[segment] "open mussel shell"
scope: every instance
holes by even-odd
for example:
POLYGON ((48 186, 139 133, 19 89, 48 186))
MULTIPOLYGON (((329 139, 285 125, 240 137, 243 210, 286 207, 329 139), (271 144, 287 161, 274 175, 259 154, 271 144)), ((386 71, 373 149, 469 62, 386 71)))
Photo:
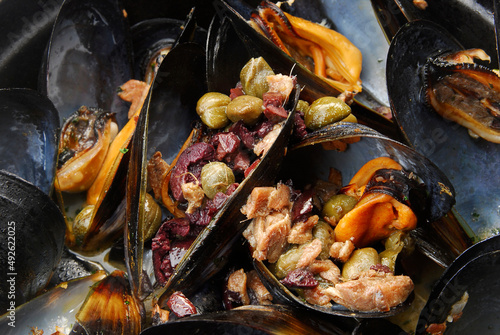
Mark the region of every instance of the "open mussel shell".
POLYGON ((428 58, 445 51, 458 51, 462 48, 455 38, 438 25, 428 21, 421 20, 408 23, 400 30, 391 43, 387 65, 387 80, 392 110, 404 135, 417 151, 429 158, 448 176, 456 191, 456 204, 454 208, 460 219, 465 220, 464 229, 472 228, 473 232, 481 238, 497 233, 499 228, 499 218, 498 205, 500 201, 498 190, 500 186, 500 145, 480 139, 471 139, 467 129, 443 118, 427 106, 422 75, 422 69, 428 58))
MULTIPOLYGON (((171 162, 192 130, 192 122, 198 118, 195 112, 196 101, 206 92, 205 75, 205 48, 192 43, 180 43, 165 58, 160 67, 153 86, 147 116, 142 114, 141 118, 149 118, 148 122, 140 123, 132 152, 142 149, 142 155, 134 160, 136 174, 133 180, 129 179, 129 192, 135 195, 130 199, 127 211, 134 220, 129 223, 128 237, 141 225, 142 195, 146 184, 145 173, 145 159, 159 150, 167 162, 171 162)), ((272 183, 277 173, 280 162, 285 153, 287 144, 292 131, 293 117, 299 91, 295 89, 285 108, 291 112, 279 136, 258 165, 240 185, 203 231, 199 235, 178 265, 164 288, 159 291, 159 303, 161 307, 173 292, 181 291, 188 296, 224 266, 233 243, 238 239, 246 224, 239 209, 246 201, 247 195, 254 187, 272 183)), ((139 240, 130 245, 129 256, 136 274, 140 277, 141 269, 135 262, 142 257, 133 250, 140 247, 139 240)), ((142 281, 134 279, 137 283, 142 281)))
MULTIPOLYGON (((399 163, 405 171, 413 172, 426 187, 426 195, 419 202, 427 209, 420 213, 416 213, 419 221, 417 229, 432 230, 431 223, 437 220, 448 213, 454 203, 454 190, 451 184, 444 174, 429 160, 411 148, 385 136, 366 126, 345 122, 340 122, 312 133, 290 151, 285 159, 279 178, 284 181, 291 180, 294 186, 300 190, 317 179, 327 180, 332 167, 341 172, 343 181, 342 185, 346 185, 360 168, 368 161, 374 158, 383 156, 391 158, 399 163), (347 140, 359 138, 357 142, 349 143, 346 150, 341 152, 334 150, 324 150, 320 144, 334 140, 347 140)), ((407 308, 411 304, 414 294, 410 295, 406 301, 386 312, 366 312, 352 311, 341 305, 332 302, 332 307, 324 307, 312 305, 305 302, 282 284, 268 268, 264 262, 254 260, 254 266, 268 289, 280 302, 332 315, 359 318, 379 318, 398 314, 407 308)), ((445 245, 432 245, 431 250, 421 250, 432 258, 436 258, 443 264, 449 264, 458 255, 449 253, 445 245)), ((420 242, 416 238, 417 248, 420 242)))
MULTIPOLYGON (((286 54, 265 37, 250 26, 239 12, 222 0, 218 0, 215 4, 220 18, 214 18, 208 33, 207 52, 207 81, 210 90, 225 91, 229 89, 234 81, 231 77, 236 78, 239 71, 249 58, 262 56, 277 73, 290 73, 297 76, 298 81, 302 87, 300 99, 312 102, 320 97, 329 96, 337 96, 340 92, 331 86, 324 80, 315 75, 286 54), (233 47, 238 49, 238 53, 233 52, 233 47)), ((352 112, 358 119, 359 123, 365 124, 386 135, 395 138, 399 136, 394 123, 370 109, 356 102, 351 105, 352 112)))
POLYGON ((119 2, 114 0, 98 1, 80 1, 66 0, 61 7, 53 28, 39 80, 39 90, 52 101, 60 114, 61 122, 81 106, 97 107, 117 114, 118 126, 122 127, 127 119, 128 105, 116 95, 117 88, 132 77, 132 57, 129 33, 127 24, 119 2))
POLYGON ((427 328, 432 324, 446 326, 446 334, 460 334, 477 332, 483 334, 497 334, 500 326, 498 319, 499 306, 498 299, 500 292, 500 285, 498 281, 500 260, 500 236, 495 236, 477 243, 462 254, 456 260, 443 274, 433 288, 427 303, 423 309, 416 330, 416 334, 427 334, 427 328))
POLYGON ((0 214, 3 220, 1 230, 0 255, 2 274, 2 280, 0 284, 0 304, 3 311, 12 305, 17 306, 32 298, 42 290, 48 283, 61 257, 64 244, 65 227, 64 220, 60 211, 48 195, 32 184, 8 172, 0 171, 0 214))
POLYGON ((35 91, 28 89, 2 89, 0 93, 0 134, 0 169, 10 172, 30 182, 47 194, 51 193, 55 172, 58 142, 59 122, 59 115, 50 100, 35 91))
POLYGON ((248 194, 256 187, 272 184, 278 172, 281 161, 284 156, 292 129, 294 116, 294 109, 298 99, 298 88, 296 88, 291 97, 287 110, 292 110, 278 136, 269 150, 262 158, 259 164, 240 184, 237 189, 226 202, 196 239, 188 250, 165 286, 164 291, 159 300, 160 307, 174 291, 183 291, 187 296, 206 280, 219 271, 227 263, 227 255, 231 252, 232 246, 238 239, 248 223, 239 210, 246 202, 248 194))
POLYGON ((198 117, 195 111, 196 102, 198 98, 206 92, 205 75, 205 51, 203 47, 194 43, 183 43, 177 45, 166 55, 159 68, 148 96, 141 112, 133 139, 130 154, 129 172, 127 177, 126 212, 127 224, 125 234, 126 260, 131 286, 135 295, 141 299, 149 294, 147 287, 149 280, 143 273, 144 237, 142 228, 145 220, 144 211, 145 196, 147 183, 146 170, 147 161, 156 151, 160 151, 167 163, 171 163, 191 131, 192 122, 198 117))
POLYGON ((271 305, 263 306, 250 305, 240 307, 227 311, 193 316, 146 329, 140 334, 145 335, 151 335, 171 333, 184 334, 184 333, 207 334, 250 334, 254 335, 261 334, 321 334, 344 335, 351 334, 354 325, 341 320, 332 320, 331 317, 327 319, 320 315, 283 305, 271 305))

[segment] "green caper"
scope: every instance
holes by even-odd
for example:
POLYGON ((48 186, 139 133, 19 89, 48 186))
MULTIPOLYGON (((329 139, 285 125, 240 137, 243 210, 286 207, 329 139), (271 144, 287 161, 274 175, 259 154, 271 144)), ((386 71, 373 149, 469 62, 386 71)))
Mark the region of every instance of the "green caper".
POLYGON ((262 99, 254 96, 248 95, 242 95, 234 99, 227 105, 226 114, 229 119, 233 122, 238 122, 236 121, 242 120, 245 124, 250 125, 255 124, 263 111, 263 103, 262 99))
POLYGON ((395 270, 395 266, 396 260, 399 254, 403 250, 404 244, 405 246, 404 239, 405 233, 399 230, 397 230, 390 235, 384 242, 385 250, 379 254, 381 264, 388 266, 393 272, 395 270))
POLYGON ((284 278, 287 274, 289 272, 296 269, 296 266, 303 252, 301 246, 294 246, 281 255, 276 263, 270 265, 270 269, 277 278, 280 279, 284 278))
POLYGON ((310 104, 306 101, 302 100, 299 99, 297 103, 296 110, 301 112, 305 115, 309 109, 310 108, 310 104))
POLYGON ((162 215, 160 206, 158 204, 149 193, 146 193, 145 198, 144 206, 145 218, 143 230, 144 232, 144 241, 150 240, 155 235, 161 224, 162 215))
POLYGON ((322 211, 322 215, 330 219, 330 220, 338 223, 343 216, 353 208, 357 204, 357 199, 353 197, 343 194, 338 194, 333 196, 327 201, 323 207, 322 211))
POLYGON ((370 247, 365 247, 367 248, 358 249, 353 252, 351 256, 344 265, 342 269, 342 275, 344 279, 349 280, 358 277, 361 272, 368 271, 372 265, 380 264, 379 255, 375 249, 370 247))
POLYGON ((230 122, 226 114, 226 109, 231 100, 230 97, 224 94, 216 92, 210 92, 205 94, 198 100, 196 108, 196 112, 200 117, 203 123, 212 129, 219 129, 224 127, 230 122))
POLYGON ((318 129, 332 123, 337 122, 345 118, 350 114, 351 110, 349 106, 346 103, 339 99, 334 97, 323 97, 314 101, 311 105, 305 116, 304 120, 307 128, 314 130, 318 129))
POLYGON ((242 69, 240 73, 240 81, 242 85, 243 90, 246 94, 258 97, 262 99, 263 94, 269 90, 269 86, 267 80, 267 76, 275 74, 272 69, 268 64, 261 56, 257 58, 253 58, 248 61, 242 69))
POLYGON ((86 235, 90 227, 92 215, 95 207, 94 205, 88 205, 81 210, 77 215, 73 223, 73 235, 74 233, 76 243, 79 245, 83 242, 86 235))
POLYGON ((357 123, 357 119, 353 114, 349 114, 348 116, 341 120, 341 121, 346 122, 357 123))
POLYGON ((313 228, 312 235, 313 233, 313 238, 318 238, 321 242, 322 250, 319 256, 320 259, 324 260, 329 258, 329 251, 331 246, 335 240, 334 235, 334 231, 332 227, 327 223, 323 221, 319 221, 313 228))
POLYGON ((212 162, 203 166, 201 173, 201 183, 205 194, 209 199, 213 199, 218 192, 225 192, 228 188, 231 185, 235 182, 235 178, 233 172, 225 163, 221 162, 212 162))

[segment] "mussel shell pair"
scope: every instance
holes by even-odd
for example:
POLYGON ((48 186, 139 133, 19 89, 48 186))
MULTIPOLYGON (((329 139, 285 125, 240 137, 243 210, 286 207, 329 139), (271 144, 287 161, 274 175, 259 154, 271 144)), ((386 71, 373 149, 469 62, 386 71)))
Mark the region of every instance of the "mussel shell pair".
POLYGON ((455 38, 437 24, 422 20, 411 22, 402 27, 391 43, 387 65, 387 76, 391 105, 395 117, 408 142, 412 144, 416 150, 431 159, 449 178, 455 188, 457 203, 455 207, 459 220, 466 220, 462 223, 465 230, 472 228, 469 235, 487 236, 498 232, 498 205, 500 201, 498 190, 500 186, 500 145, 480 139, 474 140, 469 135, 467 129, 445 119, 429 108, 426 102, 422 70, 429 57, 434 57, 446 51, 458 51, 462 48, 455 38))

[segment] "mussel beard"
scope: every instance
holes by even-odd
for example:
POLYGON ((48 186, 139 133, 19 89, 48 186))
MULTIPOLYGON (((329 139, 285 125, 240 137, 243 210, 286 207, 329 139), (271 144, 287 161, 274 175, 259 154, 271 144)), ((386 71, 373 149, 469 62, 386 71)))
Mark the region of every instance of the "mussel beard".
POLYGON ((426 93, 427 101, 435 111, 445 118, 455 122, 469 129, 469 133, 474 137, 481 137, 489 142, 500 143, 500 79, 494 72, 475 64, 456 64, 451 66, 430 60, 427 64, 425 69, 426 83, 426 93))
POLYGON ((106 156, 110 144, 117 132, 117 127, 114 115, 97 109, 82 106, 79 110, 72 115, 64 124, 59 145, 59 159, 55 185, 59 190, 67 192, 79 192, 87 190, 92 184, 95 179, 106 156))

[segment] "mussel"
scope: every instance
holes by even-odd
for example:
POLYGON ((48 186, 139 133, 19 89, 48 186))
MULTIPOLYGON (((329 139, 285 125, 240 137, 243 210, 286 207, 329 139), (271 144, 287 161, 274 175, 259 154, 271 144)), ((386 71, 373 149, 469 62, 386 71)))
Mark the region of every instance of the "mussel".
MULTIPOLYGON (((129 235, 135 236, 136 227, 141 225, 143 220, 136 214, 141 212, 146 180, 144 159, 152 149, 159 150, 169 162, 182 145, 184 139, 179 141, 171 132, 165 141, 164 130, 168 127, 166 115, 170 118, 179 115, 178 120, 184 120, 185 129, 176 124, 180 134, 187 137, 193 117, 198 118, 192 100, 196 95, 198 99, 203 95, 204 71, 205 58, 203 49, 195 45, 187 44, 179 44, 165 58, 159 70, 152 93, 148 111, 142 118, 149 118, 149 123, 141 121, 141 137, 134 140, 133 154, 138 150, 139 155, 133 168, 142 179, 133 178, 137 190, 128 210, 133 220, 129 226, 129 235), (171 111, 164 113, 163 106, 171 106, 171 111), (184 74, 188 68, 191 72, 191 77, 184 74), (191 94, 191 99, 184 99, 187 93, 191 94), (190 88, 187 92, 183 91, 186 86, 190 88), (159 119, 162 123, 151 121, 159 119), (187 64, 179 68, 180 63, 187 64), (196 86, 202 90, 195 90, 196 86), (160 126, 166 124, 166 128, 160 126)), ((178 264, 163 288, 158 303, 162 308, 172 292, 181 290, 188 296, 206 280, 216 273, 225 264, 227 255, 245 224, 241 219, 239 209, 246 197, 245 193, 256 185, 261 185, 271 181, 278 168, 280 159, 284 155, 288 137, 290 136, 293 119, 293 113, 285 118, 285 122, 277 133, 277 137, 256 163, 256 167, 243 179, 227 201, 220 203, 219 208, 206 223, 199 222, 201 232, 195 239, 184 247, 178 264), (218 259, 217 263, 212 261, 218 259)), ((140 254, 133 253, 137 245, 130 245, 129 256, 139 265, 141 260, 140 254)), ((199 147, 211 146, 207 143, 202 142, 194 144, 184 151, 186 155, 199 147)), ((297 96, 292 94, 286 106, 292 112, 297 96)), ((183 163, 175 165, 180 172, 179 177, 184 177, 185 173, 181 168, 183 163)), ((189 214, 189 207, 186 214, 172 209, 173 216, 189 214)), ((153 241, 153 247, 159 243, 163 237, 159 236, 157 242, 153 241)), ((141 276, 141 267, 137 267, 136 274, 141 276)), ((175 178, 176 168, 173 168, 171 178, 175 178)), ((294 90, 294 94, 298 94, 299 90, 294 90)))
MULTIPOLYGON (((418 217, 420 229, 430 229, 430 223, 445 215, 451 208, 454 202, 454 190, 446 176, 429 161, 410 148, 380 135, 369 128, 359 125, 343 122, 326 127, 315 133, 310 134, 304 141, 297 145, 300 149, 293 150, 288 155, 284 163, 286 167, 279 176, 283 181, 291 180, 294 187, 302 188, 306 185, 313 182, 315 178, 329 180, 328 176, 330 172, 329 167, 333 167, 341 170, 343 178, 350 179, 359 168, 360 162, 364 162, 371 157, 385 156, 391 157, 401 165, 406 171, 411 171, 419 178, 419 182, 425 185, 426 190, 419 190, 418 186, 406 181, 404 176, 397 176, 398 172, 389 172, 389 178, 383 177, 385 171, 381 170, 379 176, 367 186, 373 191, 393 194, 403 202, 407 200, 413 203, 415 212, 418 217), (311 145, 338 139, 352 137, 360 137, 360 141, 350 144, 345 152, 326 151, 317 145, 311 145), (399 191, 395 193, 389 190, 394 188, 386 183, 390 180, 401 185, 406 184, 407 191, 416 192, 411 196, 398 196, 400 187, 396 187, 399 191), (302 171, 310 171, 305 176, 302 171), (425 160, 425 164, 420 163, 425 160)), ((317 306, 303 302, 278 280, 268 264, 258 260, 254 260, 254 265, 266 286, 279 301, 285 301, 290 304, 309 308, 323 313, 364 318, 377 317, 397 314, 403 309, 405 304, 384 312, 363 311, 354 311, 333 303, 331 307, 317 306)), ((344 229, 339 222, 336 229, 344 229)), ((304 202, 304 211, 308 202, 304 202)), ((411 301, 410 297, 405 306, 411 301)), ((297 203, 302 203, 298 198, 297 203)), ((303 191, 304 194, 311 191, 303 191)), ((357 243, 363 243, 360 239, 357 243)), ((310 204, 308 208, 314 206, 310 204)))
POLYGON ((440 116, 430 107, 425 96, 426 88, 424 70, 427 64, 444 52, 451 51, 456 52, 463 49, 455 38, 437 24, 423 20, 408 23, 400 30, 391 43, 387 65, 388 90, 394 115, 408 142, 412 144, 416 150, 430 158, 441 170, 445 172, 455 187, 457 203, 454 208, 459 220, 466 220, 462 224, 473 238, 475 234, 480 239, 497 233, 498 217, 497 205, 499 200, 495 191, 498 187, 498 156, 499 146, 482 139, 472 139, 466 129, 440 116))

